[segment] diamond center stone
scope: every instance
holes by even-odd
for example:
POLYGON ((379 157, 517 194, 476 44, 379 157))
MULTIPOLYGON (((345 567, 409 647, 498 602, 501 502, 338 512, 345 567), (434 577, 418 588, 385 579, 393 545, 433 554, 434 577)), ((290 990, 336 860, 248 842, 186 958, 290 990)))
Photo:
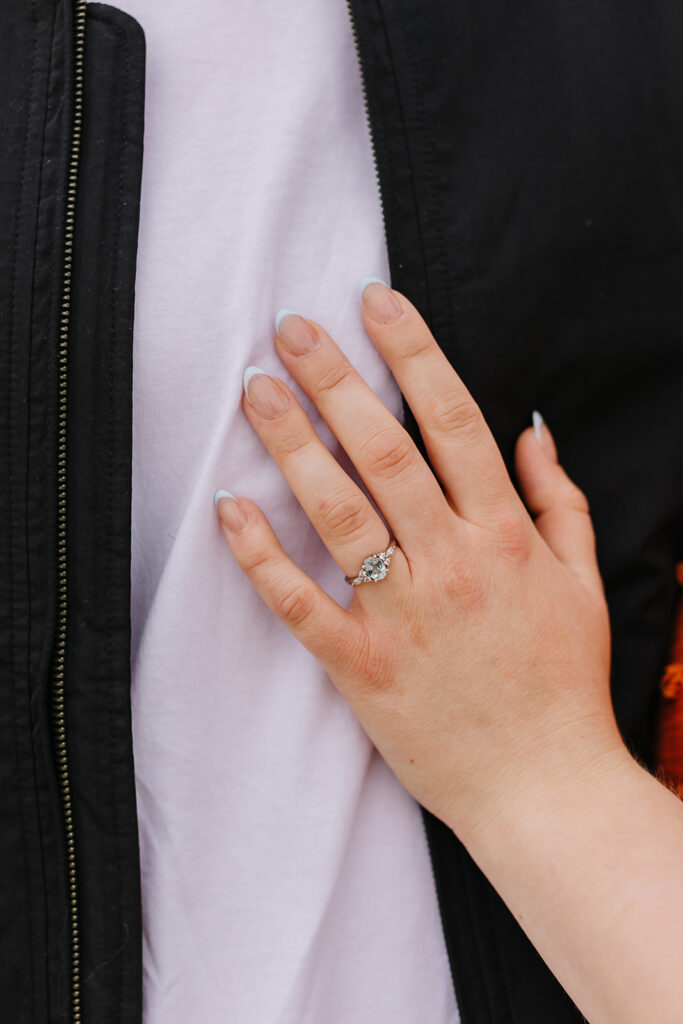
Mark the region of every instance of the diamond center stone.
POLYGON ((387 573, 387 567, 383 560, 376 554, 365 559, 363 565, 364 571, 369 578, 374 581, 379 581, 386 577, 387 573))

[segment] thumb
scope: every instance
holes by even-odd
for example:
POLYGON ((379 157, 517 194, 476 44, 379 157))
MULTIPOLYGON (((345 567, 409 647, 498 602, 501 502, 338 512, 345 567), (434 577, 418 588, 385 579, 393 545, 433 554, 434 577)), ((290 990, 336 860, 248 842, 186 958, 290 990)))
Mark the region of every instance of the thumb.
POLYGON ((557 557, 590 589, 602 593, 603 588, 596 557, 594 533, 587 500, 584 494, 559 465, 557 451, 551 434, 541 415, 535 411, 533 415, 533 426, 524 431, 518 440, 515 455, 516 472, 526 504, 535 518, 537 530, 557 557))

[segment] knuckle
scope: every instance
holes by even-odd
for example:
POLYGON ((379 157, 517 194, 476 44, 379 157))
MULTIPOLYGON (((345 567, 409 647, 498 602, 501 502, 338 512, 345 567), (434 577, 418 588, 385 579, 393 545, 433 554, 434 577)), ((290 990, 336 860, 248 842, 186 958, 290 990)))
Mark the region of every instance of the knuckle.
POLYGON ((257 576, 267 572, 273 567, 273 557, 271 551, 260 548, 255 548, 247 553, 242 560, 242 567, 248 576, 257 576))
POLYGON ((436 344, 434 339, 424 326, 418 323, 411 323, 403 326, 401 337, 401 350, 399 354, 402 361, 409 361, 423 356, 428 354, 432 351, 436 344))
POLYGON ((529 520, 522 514, 514 510, 510 511, 506 510, 498 514, 495 525, 495 533, 499 546, 507 556, 517 562, 526 562, 531 554, 534 533, 529 520))
POLYGON ((363 461, 373 475, 387 479, 393 479, 400 476, 413 468, 415 461, 415 450, 412 441, 407 433, 389 427, 377 433, 366 442, 362 451, 363 461))
POLYGON ((434 631, 434 611, 432 607, 424 608, 413 606, 410 610, 410 614, 406 616, 404 627, 405 634, 409 640, 411 649, 416 651, 429 652, 433 643, 434 631))
POLYGON ((316 398, 324 398, 330 393, 342 387, 352 379, 355 375, 355 370, 347 361, 343 360, 334 363, 328 368, 322 372, 320 376, 316 381, 314 387, 316 398))
POLYGON ((298 455, 307 450, 310 446, 312 439, 304 434, 300 429, 283 432, 278 438, 273 450, 274 456, 281 461, 298 455))
POLYGON ((346 539, 367 531, 370 523, 369 510, 365 501, 360 497, 346 496, 321 497, 318 510, 318 517, 323 530, 335 537, 346 539))
POLYGON ((473 610, 485 608, 488 600, 488 594, 485 578, 481 571, 476 559, 451 557, 442 559, 439 571, 440 579, 440 585, 449 600, 456 600, 460 605, 464 605, 473 610))
POLYGON ((424 424, 428 430, 442 434, 450 434, 454 433, 475 434, 481 430, 483 423, 482 414, 474 401, 457 393, 451 392, 445 394, 433 395, 427 405, 424 417, 424 424))
POLYGON ((364 631, 354 646, 352 653, 352 671, 354 678, 358 680, 366 691, 376 692, 390 689, 396 677, 394 659, 387 647, 368 631, 364 631))
POLYGON ((313 611, 313 597, 310 592, 298 585, 283 588, 277 596, 276 601, 276 612, 292 626, 301 627, 310 617, 313 611))
POLYGON ((590 506, 586 495, 574 482, 567 478, 564 503, 572 510, 590 515, 590 506))

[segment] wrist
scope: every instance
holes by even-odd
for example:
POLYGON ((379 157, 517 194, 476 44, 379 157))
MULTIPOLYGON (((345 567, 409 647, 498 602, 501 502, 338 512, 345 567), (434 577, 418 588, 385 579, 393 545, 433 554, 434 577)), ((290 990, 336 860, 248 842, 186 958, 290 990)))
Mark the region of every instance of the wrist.
POLYGON ((578 724, 574 722, 563 727, 558 725, 551 730, 546 742, 517 752, 502 763, 493 762, 476 789, 476 797, 458 808, 447 823, 474 855, 474 850, 502 842, 512 829, 519 831, 527 824, 533 829, 536 819, 551 820, 561 809, 583 802, 589 804, 593 791, 621 784, 633 769, 642 771, 625 746, 612 715, 578 724))
POLYGON ((683 906, 683 807, 678 799, 631 756, 622 743, 613 739, 593 746, 589 755, 568 759, 565 771, 558 759, 542 785, 529 785, 521 794, 513 787, 494 812, 481 817, 463 838, 472 856, 564 988, 588 1020, 614 1021, 673 1020, 670 1010, 680 1004, 680 984, 675 980, 681 950, 677 909, 683 906))

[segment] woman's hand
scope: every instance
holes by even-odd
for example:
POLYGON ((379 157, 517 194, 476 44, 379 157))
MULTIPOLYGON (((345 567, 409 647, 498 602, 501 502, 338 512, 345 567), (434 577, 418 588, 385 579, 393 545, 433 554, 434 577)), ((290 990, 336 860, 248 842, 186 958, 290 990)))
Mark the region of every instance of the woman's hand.
MULTIPOLYGON (((288 558, 260 509, 245 497, 217 500, 223 532, 234 557, 270 608, 319 660, 401 782, 425 806, 466 839, 495 817, 502 805, 569 778, 575 786, 614 756, 625 754, 612 713, 609 694, 609 626, 586 499, 558 465, 551 435, 539 421, 519 438, 516 470, 532 519, 511 483, 498 449, 480 411, 411 302, 375 280, 363 292, 362 316, 368 334, 391 370, 417 419, 436 477, 405 430, 375 396, 321 325, 293 314, 281 316, 275 344, 282 363, 315 405, 350 457, 399 545, 385 580, 357 585, 348 611, 341 608, 288 558)), ((355 577, 365 557, 388 547, 390 532, 375 508, 320 441, 297 399, 282 382, 250 367, 245 375, 247 416, 343 573, 355 577)))
MULTIPOLYGON (((389 366, 416 416, 437 480, 408 435, 360 378, 321 325, 290 314, 280 319, 276 347, 286 368, 310 397, 351 458, 399 545, 385 580, 356 586, 350 608, 344 611, 286 556, 260 509, 247 499, 216 495, 222 526, 231 552, 268 605, 320 661, 406 789, 457 833, 591 1024, 672 1024, 680 1020, 683 894, 683 805, 630 757, 619 736, 609 698, 609 628, 586 499, 559 468, 550 432, 539 422, 517 442, 516 469, 530 515, 516 493, 482 415, 410 302, 376 281, 363 292, 363 318, 368 334, 389 366)), ((390 533, 376 509, 320 442, 299 403, 283 383, 251 368, 246 374, 245 412, 344 574, 356 575, 364 558, 387 548, 390 533)))

